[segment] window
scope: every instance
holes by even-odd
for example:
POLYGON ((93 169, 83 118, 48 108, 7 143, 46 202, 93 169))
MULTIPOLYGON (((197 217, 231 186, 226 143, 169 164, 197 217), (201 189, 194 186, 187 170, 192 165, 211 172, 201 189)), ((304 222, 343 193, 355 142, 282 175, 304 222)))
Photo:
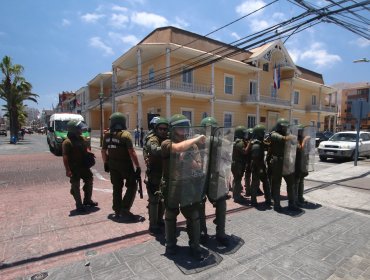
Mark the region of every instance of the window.
POLYGON ((257 93, 257 81, 253 80, 251 80, 250 83, 249 91, 250 95, 256 95, 257 93))
POLYGON ((256 124, 256 116, 254 115, 248 115, 247 120, 247 128, 253 128, 256 124))
POLYGON ((264 65, 263 63, 263 71, 269 72, 269 63, 265 63, 264 65))
POLYGON ((293 104, 297 105, 298 103, 299 105, 299 92, 298 91, 294 91, 293 102, 293 104))
POLYGON ((227 128, 232 126, 232 121, 233 117, 232 113, 224 113, 224 127, 226 127, 227 128))
POLYGON ((234 78, 231 76, 225 76, 224 81, 224 92, 227 94, 233 94, 233 82, 234 78))
POLYGON ((154 69, 155 68, 151 67, 149 69, 148 78, 149 76, 149 81, 153 81, 154 79, 154 69))
POLYGON ((183 83, 192 84, 193 82, 193 71, 192 69, 188 69, 185 67, 183 67, 182 77, 182 81, 183 83))
POLYGON ((181 115, 182 114, 189 119, 192 124, 192 118, 193 112, 190 110, 182 110, 182 111, 181 115))
POLYGON ((312 95, 312 103, 310 104, 314 105, 318 104, 315 102, 317 102, 316 95, 312 95))
POLYGON ((298 125, 299 124, 299 120, 297 119, 293 119, 292 121, 293 125, 298 125))

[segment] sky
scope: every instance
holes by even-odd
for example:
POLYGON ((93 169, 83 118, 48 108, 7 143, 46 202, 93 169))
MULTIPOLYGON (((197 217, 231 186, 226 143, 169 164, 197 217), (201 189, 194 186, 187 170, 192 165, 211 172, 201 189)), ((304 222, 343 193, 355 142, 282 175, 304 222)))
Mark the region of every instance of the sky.
MULTIPOLYGON (((38 103, 26 103, 31 107, 41 110, 50 108, 57 105, 59 92, 68 91, 76 91, 85 85, 99 73, 110 71, 113 62, 155 29, 164 26, 173 26, 202 35, 205 35, 273 1, 273 0, 190 0, 183 1, 165 0, 13 0, 2 2, 0 24, 0 60, 6 55, 11 57, 13 64, 21 64, 24 68, 23 76, 32 84, 34 93, 39 94, 38 103)), ((334 24, 323 22, 292 36, 284 43, 295 64, 322 74, 327 85, 343 82, 349 83, 362 82, 370 82, 370 63, 353 63, 355 59, 365 58, 370 59, 370 41, 334 24)), ((301 14, 304 10, 292 2, 279 0, 259 12, 244 18, 210 35, 211 38, 230 44, 235 41, 272 25, 301 14)), ((308 0, 311 4, 321 6, 329 3, 322 0, 308 0)), ((369 9, 365 17, 370 18, 369 9)))

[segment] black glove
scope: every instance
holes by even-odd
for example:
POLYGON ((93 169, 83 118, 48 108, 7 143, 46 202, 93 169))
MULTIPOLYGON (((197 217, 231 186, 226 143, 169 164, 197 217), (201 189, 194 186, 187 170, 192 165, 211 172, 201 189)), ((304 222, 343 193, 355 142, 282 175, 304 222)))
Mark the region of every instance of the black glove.
POLYGON ((110 172, 109 168, 109 164, 110 163, 106 162, 104 164, 104 171, 108 173, 110 172))
POLYGON ((137 178, 141 177, 141 168, 139 167, 137 167, 135 171, 135 177, 137 178))

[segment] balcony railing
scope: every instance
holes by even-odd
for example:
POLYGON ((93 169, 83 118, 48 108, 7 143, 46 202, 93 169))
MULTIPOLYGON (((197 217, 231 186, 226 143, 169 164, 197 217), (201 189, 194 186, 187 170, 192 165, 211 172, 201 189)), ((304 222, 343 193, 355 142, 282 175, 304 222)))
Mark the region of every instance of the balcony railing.
POLYGON ((281 99, 276 97, 271 96, 261 95, 258 101, 257 96, 256 94, 251 94, 253 95, 242 95, 241 100, 242 102, 249 103, 261 103, 273 105, 282 106, 290 106, 290 100, 281 99))
POLYGON ((203 95, 211 95, 211 86, 202 84, 194 83, 185 83, 181 81, 171 80, 170 83, 170 87, 166 90, 166 81, 155 82, 147 81, 142 81, 140 90, 137 85, 132 85, 126 86, 119 88, 116 92, 116 96, 124 95, 129 94, 135 92, 139 90, 144 91, 145 90, 163 90, 178 91, 203 95))
POLYGON ((307 105, 306 107, 306 111, 313 111, 322 112, 335 113, 337 112, 337 108, 332 106, 328 106, 322 105, 316 104, 318 105, 307 105))

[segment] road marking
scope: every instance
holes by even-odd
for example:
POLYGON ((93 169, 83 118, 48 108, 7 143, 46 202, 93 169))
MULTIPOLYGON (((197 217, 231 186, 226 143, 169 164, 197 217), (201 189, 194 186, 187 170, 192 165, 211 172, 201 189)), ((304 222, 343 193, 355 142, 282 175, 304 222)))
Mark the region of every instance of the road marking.
POLYGON ((95 191, 99 191, 107 193, 113 193, 113 190, 111 189, 103 189, 94 187, 93 190, 95 191))
POLYGON ((96 169, 93 168, 91 169, 93 173, 99 180, 106 181, 111 181, 109 180, 104 178, 96 169))

